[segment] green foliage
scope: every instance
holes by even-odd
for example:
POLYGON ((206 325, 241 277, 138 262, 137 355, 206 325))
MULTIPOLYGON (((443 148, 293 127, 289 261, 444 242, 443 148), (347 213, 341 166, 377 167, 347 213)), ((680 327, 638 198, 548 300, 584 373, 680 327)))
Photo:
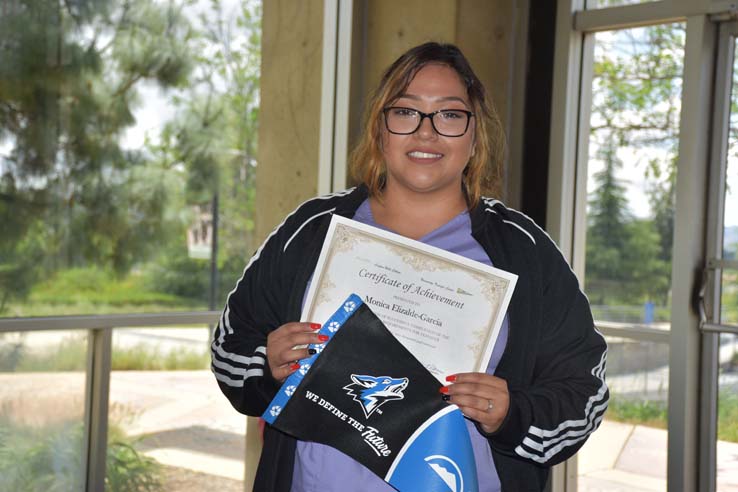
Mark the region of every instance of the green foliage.
POLYGON ((167 253, 156 261, 147 266, 145 273, 145 284, 148 290, 156 292, 166 292, 173 295, 191 299, 207 299, 209 284, 209 260, 195 259, 188 256, 186 251, 180 249, 167 253))
POLYGON ((144 81, 154 81, 164 89, 184 85, 192 69, 189 52, 194 34, 175 1, 164 3, 153 0, 52 2, 44 0, 15 0, 5 7, 0 25, 0 143, 11 145, 8 153, 0 158, 0 223, 9 225, 7 234, 0 235, 0 310, 11 297, 22 300, 43 272, 94 263, 121 273, 129 270, 137 259, 145 257, 157 247, 150 239, 171 233, 165 207, 179 175, 172 167, 150 162, 145 152, 127 150, 121 146, 122 134, 136 122, 132 112, 138 102, 138 88, 144 81))
POLYGON ((67 270, 60 271, 48 280, 41 283, 33 290, 30 301, 40 304, 75 304, 83 302, 105 305, 126 305, 130 306, 151 304, 164 305, 183 305, 183 300, 172 294, 147 289, 145 280, 141 274, 134 274, 121 278, 111 271, 100 270, 96 268, 75 268, 67 270))
MULTIPOLYGON (((633 400, 612 396, 607 411, 607 418, 615 421, 664 429, 668 427, 668 413, 667 402, 663 401, 641 400, 633 400)), ((720 393, 718 404, 718 429, 717 436, 718 440, 738 443, 738 397, 725 387, 720 393)))
MULTIPOLYGON (((186 196, 189 203, 207 205, 217 196, 219 205, 219 244, 218 265, 230 264, 235 258, 242 266, 253 251, 252 238, 253 229, 255 173, 257 145, 260 66, 261 62, 260 3, 252 0, 241 2, 237 11, 226 11, 222 2, 213 0, 209 10, 200 14, 197 25, 202 26, 203 36, 198 39, 196 81, 188 89, 188 97, 174 99, 178 115, 163 129, 160 145, 152 148, 152 152, 163 162, 182 162, 187 170, 186 196), (236 33, 248 33, 248 38, 235 41, 236 33)), ((228 278, 231 284, 238 277, 228 278)))
POLYGON ((672 24, 625 30, 599 35, 595 54, 590 142, 603 169, 593 176, 596 188, 590 194, 588 217, 586 284, 588 293, 594 304, 640 304, 649 300, 661 306, 668 305, 673 241, 675 166, 678 149, 679 116, 684 36, 684 25, 672 24), (629 159, 629 165, 642 168, 652 215, 644 219, 635 218, 630 211, 625 187, 617 176, 625 158, 629 159))
MULTIPOLYGON (((51 427, 37 428, 16 425, 0 416, 0 490, 23 492, 66 492, 84 489, 81 472, 84 428, 81 423, 67 423, 51 427)), ((107 451, 106 481, 105 492, 154 492, 162 490, 160 477, 162 468, 156 461, 141 454, 134 448, 134 441, 126 437, 122 431, 113 426, 110 430, 110 442, 107 451)))
POLYGON ((668 410, 667 403, 660 401, 619 399, 615 397, 611 397, 607 412, 607 418, 615 421, 666 429, 668 421, 668 410))
MULTIPOLYGON (((253 250, 252 242, 261 42, 260 35, 261 2, 246 1, 227 7, 219 0, 212 0, 206 10, 197 9, 191 0, 83 0, 72 2, 49 2, 45 0, 11 0, 0 19, 0 144, 11 149, 0 157, 0 288, 0 316, 32 294, 36 300, 50 301, 55 315, 99 311, 94 307, 109 297, 113 311, 125 305, 114 293, 90 288, 86 300, 45 295, 33 286, 47 280, 54 271, 95 266, 121 277, 167 251, 183 249, 186 229, 193 218, 186 212, 191 205, 207 205, 216 195, 219 199, 218 264, 243 263, 253 250), (157 134, 149 135, 143 148, 128 149, 123 146, 125 133, 138 123, 134 112, 143 103, 141 87, 155 83, 177 115, 157 134)), ((193 299, 205 299, 210 281, 206 267, 187 283, 185 276, 200 267, 180 254, 165 264, 179 270, 159 283, 175 287, 161 292, 193 299)), ((148 292, 128 304, 135 306, 156 301, 168 309, 175 301, 170 296, 154 301, 148 292)), ((15 310, 11 315, 42 314, 15 310)))
MULTIPOLYGON (((87 347, 86 338, 80 337, 69 337, 62 340, 57 346, 41 351, 29 351, 21 344, 7 345, 0 345, 0 370, 22 372, 84 371, 86 366, 87 347), (9 352, 12 357, 4 358, 3 351, 9 352)), ((204 346, 201 350, 187 349, 173 349, 165 351, 156 346, 141 343, 134 346, 126 347, 113 346, 111 362, 112 370, 136 370, 141 371, 202 370, 209 368, 210 358, 208 348, 204 346)))
POLYGON ((108 444, 105 486, 105 492, 155 492, 163 490, 161 479, 161 466, 153 459, 145 456, 137 451, 131 443, 121 440, 116 440, 108 444))
POLYGON ((144 344, 140 344, 129 348, 115 348, 112 357, 112 370, 142 370, 146 371, 173 370, 203 370, 208 368, 210 363, 210 354, 206 347, 199 351, 195 350, 172 350, 165 352, 160 349, 144 344))
POLYGON ((733 392, 728 391, 727 389, 721 389, 718 404, 718 439, 733 442, 738 442, 738 395, 733 392))

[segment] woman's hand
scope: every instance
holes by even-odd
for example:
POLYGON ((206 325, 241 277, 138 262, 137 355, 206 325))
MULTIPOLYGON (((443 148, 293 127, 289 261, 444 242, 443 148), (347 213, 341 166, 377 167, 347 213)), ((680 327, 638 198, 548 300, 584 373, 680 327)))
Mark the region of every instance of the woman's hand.
POLYGON ((465 416, 478 422, 486 433, 493 433, 498 429, 506 417, 509 406, 509 394, 506 380, 484 373, 462 373, 446 377, 446 380, 453 384, 440 388, 442 394, 450 396, 447 401, 457 405, 465 416))
POLYGON ((328 335, 319 335, 316 331, 320 329, 321 325, 315 323, 299 322, 291 322, 283 325, 273 331, 268 335, 266 352, 267 358, 272 375, 276 380, 282 382, 299 367, 296 362, 313 354, 305 345, 310 344, 320 344, 328 340, 328 335))

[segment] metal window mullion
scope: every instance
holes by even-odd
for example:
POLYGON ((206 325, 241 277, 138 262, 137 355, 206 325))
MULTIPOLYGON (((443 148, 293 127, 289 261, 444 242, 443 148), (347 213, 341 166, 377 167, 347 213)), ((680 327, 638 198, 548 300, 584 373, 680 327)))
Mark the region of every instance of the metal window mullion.
POLYGON ((577 134, 580 108, 581 70, 583 43, 583 35, 572 30, 572 12, 583 8, 583 0, 573 0, 558 3, 552 96, 549 170, 547 196, 547 218, 546 229, 559 246, 567 261, 572 261, 575 196, 577 147, 577 134))
POLYGON ((85 492, 103 492, 105 488, 107 445, 110 378, 112 353, 112 328, 97 328, 89 331, 86 376, 83 456, 85 483, 85 492))
POLYGON ((671 284, 672 288, 671 335, 669 362, 669 405, 667 475, 668 491, 698 491, 699 437, 700 349, 699 318, 693 309, 692 288, 699 280, 699 273, 704 263, 704 243, 706 196, 705 162, 709 154, 708 136, 711 124, 711 106, 705 102, 711 100, 715 38, 715 27, 705 14, 687 18, 683 88, 679 138, 680 144, 676 180, 676 205, 674 221, 674 242, 671 284))
MULTIPOLYGON (((725 181, 728 152, 733 70, 735 23, 721 25, 719 34, 714 85, 711 158, 709 164, 709 188, 707 224, 706 253, 708 264, 706 284, 707 315, 710 320, 720 320, 721 273, 725 195, 725 181)), ((699 490, 716 491, 717 453, 717 404, 719 396, 718 376, 719 344, 720 333, 709 329, 718 326, 708 326, 703 322, 701 326, 701 339, 702 345, 700 383, 700 437, 699 490)))
POLYGON ((347 163, 349 151, 350 110, 352 41, 353 37, 353 26, 354 4, 353 0, 342 0, 339 5, 337 33, 337 47, 335 77, 335 100, 332 175, 332 191, 342 190, 346 187, 347 175, 347 163))
POLYGON ((333 172, 335 125, 336 81, 338 42, 339 0, 324 0, 323 5, 324 14, 323 25, 321 101, 319 153, 317 194, 326 194, 332 191, 333 185, 333 172))
POLYGON ((581 62, 580 91, 580 110, 578 116, 576 170, 575 168, 574 209, 571 261, 572 267, 582 284, 584 283, 586 268, 587 202, 587 192, 589 149, 591 125, 591 113, 593 92, 594 56, 596 40, 593 33, 583 35, 581 62))
POLYGON ((672 5, 670 1, 660 1, 640 4, 579 11, 574 16, 574 30, 582 32, 592 32, 610 30, 615 30, 681 21, 685 19, 691 9, 687 9, 672 5))
MULTIPOLYGON (((577 138, 579 127, 581 103, 583 50, 584 44, 583 34, 573 31, 574 13, 584 8, 584 0, 558 1, 556 16, 556 34, 554 54, 554 67, 552 93, 550 146, 549 155, 549 171, 547 189, 547 212, 546 229, 557 243, 567 261, 572 262, 572 255, 574 248, 574 235, 577 177, 577 160, 580 149, 577 138)), ((553 467, 547 489, 551 492, 573 492, 577 490, 576 457, 553 467)))

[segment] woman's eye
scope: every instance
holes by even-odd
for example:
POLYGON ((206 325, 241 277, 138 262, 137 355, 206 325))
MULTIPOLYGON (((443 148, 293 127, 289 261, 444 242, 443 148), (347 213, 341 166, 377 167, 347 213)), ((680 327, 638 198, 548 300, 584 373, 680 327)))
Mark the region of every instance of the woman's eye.
POLYGON ((403 117, 414 117, 417 113, 413 110, 405 108, 394 108, 393 111, 393 115, 403 117))
POLYGON ((458 119, 463 117, 463 113, 459 111, 442 111, 440 114, 443 119, 449 120, 458 119))

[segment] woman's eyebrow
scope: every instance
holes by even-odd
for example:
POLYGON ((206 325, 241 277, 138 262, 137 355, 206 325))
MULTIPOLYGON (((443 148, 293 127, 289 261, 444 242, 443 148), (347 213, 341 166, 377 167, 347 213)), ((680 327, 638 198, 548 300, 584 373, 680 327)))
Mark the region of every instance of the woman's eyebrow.
MULTIPOLYGON (((468 106, 468 103, 463 98, 456 96, 441 96, 443 97, 432 98, 433 101, 441 102, 456 101, 460 102, 468 106)), ((411 94, 404 94, 400 96, 400 99, 405 98, 415 100, 421 100, 426 98, 417 95, 411 94)))

